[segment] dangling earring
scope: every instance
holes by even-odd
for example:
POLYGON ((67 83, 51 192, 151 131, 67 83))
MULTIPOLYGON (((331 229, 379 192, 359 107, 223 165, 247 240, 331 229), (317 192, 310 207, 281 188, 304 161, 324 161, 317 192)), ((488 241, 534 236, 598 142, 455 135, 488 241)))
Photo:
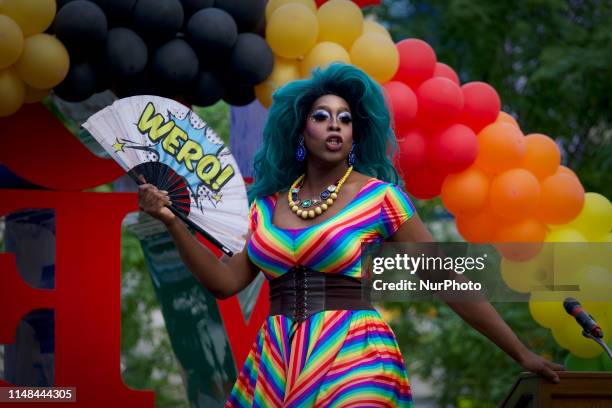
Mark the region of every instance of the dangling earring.
POLYGON ((349 166, 353 166, 355 162, 356 158, 356 152, 355 154, 356 148, 356 143, 353 141, 351 149, 348 156, 348 164, 349 166))
POLYGON ((299 143, 296 149, 295 154, 296 159, 300 162, 304 162, 306 155, 306 150, 304 144, 304 137, 300 135, 299 142, 299 143))

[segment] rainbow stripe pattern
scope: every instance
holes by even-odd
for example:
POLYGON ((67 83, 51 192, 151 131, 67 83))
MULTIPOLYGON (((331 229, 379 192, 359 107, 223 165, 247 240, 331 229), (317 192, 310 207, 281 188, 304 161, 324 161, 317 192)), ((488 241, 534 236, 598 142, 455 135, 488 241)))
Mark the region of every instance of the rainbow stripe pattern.
MULTIPOLYGON (((269 316, 263 324, 226 403, 228 407, 413 407, 412 396, 405 365, 393 333, 376 310, 328 310, 316 314, 300 324, 283 315, 269 316)), ((298 229, 282 229, 272 224, 272 218, 279 194, 255 200, 250 210, 250 226, 252 233, 247 248, 251 261, 260 268, 268 279, 278 277, 293 266, 301 264, 321 272, 342 274, 360 278, 361 242, 379 242, 387 238, 416 212, 407 195, 396 185, 371 178, 347 205, 332 217, 318 224, 298 229)))

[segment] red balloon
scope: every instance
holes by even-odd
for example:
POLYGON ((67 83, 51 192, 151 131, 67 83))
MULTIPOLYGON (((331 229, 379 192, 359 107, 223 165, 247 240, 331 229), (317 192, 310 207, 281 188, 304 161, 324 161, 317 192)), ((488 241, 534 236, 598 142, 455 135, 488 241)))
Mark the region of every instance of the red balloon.
POLYGON ((465 124, 477 133, 486 126, 496 121, 501 108, 501 101, 499 96, 493 87, 483 82, 470 82, 461 87, 464 99, 463 109, 458 122, 465 124))
POLYGON ((430 199, 440 195, 441 188, 445 175, 434 170, 426 165, 407 173, 404 174, 404 178, 406 190, 415 197, 421 199, 430 199))
POLYGON ((455 122, 461 112, 464 103, 461 88, 449 79, 442 77, 436 77, 423 82, 417 91, 418 111, 417 116, 419 124, 427 129, 440 129, 451 123, 455 122))
POLYGON ((412 89, 402 82, 394 81, 390 81, 383 85, 384 91, 393 114, 396 136, 401 135, 407 131, 409 127, 416 117, 417 111, 417 99, 412 89))
POLYGON ((415 91, 420 84, 434 75, 436 60, 436 56, 432 47, 424 41, 412 38, 403 40, 396 44, 400 57, 399 67, 393 79, 394 80, 403 82, 410 86, 415 91))
POLYGON ((461 124, 455 124, 441 131, 434 133, 430 140, 428 152, 428 156, 431 164, 435 169, 442 173, 454 173, 462 171, 468 168, 476 159, 478 152, 478 143, 476 135, 469 127, 461 124))
POLYGON ((460 81, 458 76, 452 68, 446 64, 439 62, 437 62, 435 66, 434 77, 444 77, 449 79, 458 85, 460 85, 460 81))
POLYGON ((404 174, 409 174, 414 170, 422 166, 426 162, 427 142, 427 138, 425 134, 417 129, 412 129, 406 133, 398 140, 399 154, 397 157, 399 166, 403 173, 404 174))

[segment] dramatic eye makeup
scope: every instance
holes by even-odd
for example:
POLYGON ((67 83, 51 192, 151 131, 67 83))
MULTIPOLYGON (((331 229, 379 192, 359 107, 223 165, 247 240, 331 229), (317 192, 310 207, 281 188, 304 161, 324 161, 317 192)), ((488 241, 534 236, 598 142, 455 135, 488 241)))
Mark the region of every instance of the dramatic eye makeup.
POLYGON ((323 109, 316 109, 311 115, 311 119, 316 122, 320 122, 330 120, 331 116, 329 112, 323 109))
MULTIPOLYGON (((331 114, 327 110, 323 109, 316 109, 311 113, 310 117, 312 121, 317 122, 329 121, 331 118, 331 114)), ((352 117, 349 111, 341 111, 337 116, 338 121, 344 124, 350 124, 352 121, 352 117)))
POLYGON ((346 111, 339 113, 338 117, 337 117, 340 122, 344 124, 348 124, 352 122, 352 118, 351 114, 347 111, 346 111))

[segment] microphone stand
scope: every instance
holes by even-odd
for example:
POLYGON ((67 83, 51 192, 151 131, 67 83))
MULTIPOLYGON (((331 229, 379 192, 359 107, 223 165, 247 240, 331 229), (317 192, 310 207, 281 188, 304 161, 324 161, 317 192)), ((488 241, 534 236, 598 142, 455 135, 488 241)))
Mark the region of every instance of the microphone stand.
POLYGON ((583 330, 582 332, 583 336, 594 340, 603 347, 607 354, 610 359, 612 359, 612 352, 605 342, 600 338, 593 335, 583 330))

